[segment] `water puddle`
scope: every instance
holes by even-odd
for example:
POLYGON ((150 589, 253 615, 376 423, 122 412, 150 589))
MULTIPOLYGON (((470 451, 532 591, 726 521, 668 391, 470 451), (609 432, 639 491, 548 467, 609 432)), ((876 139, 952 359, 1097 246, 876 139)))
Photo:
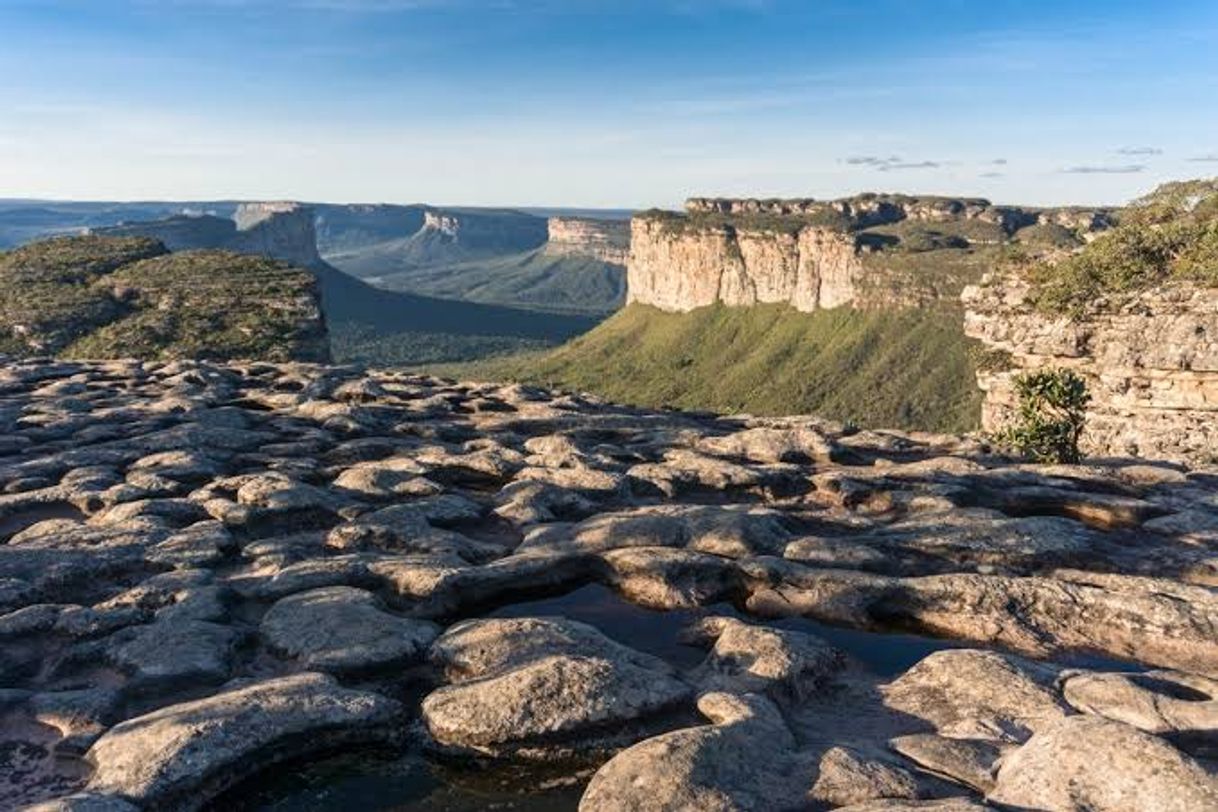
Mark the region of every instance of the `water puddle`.
MULTIPOLYGON (((436 764, 414 749, 406 754, 355 752, 301 764, 281 766, 223 795, 209 809, 268 812, 317 812, 321 810, 352 809, 392 812, 472 812, 491 809, 506 812, 558 812, 576 809, 587 776, 565 775, 551 767, 511 766, 483 769, 436 764)), ((695 619, 713 614, 733 616, 758 624, 813 634, 845 652, 882 680, 891 680, 937 650, 978 647, 968 642, 936 639, 912 634, 864 631, 834 627, 799 617, 768 621, 748 617, 728 604, 688 610, 656 611, 631 604, 606 587, 593 584, 559 595, 501 606, 483 616, 494 618, 560 616, 592 625, 616 641, 662 658, 679 669, 690 669, 703 661, 707 651, 681 642, 681 631, 695 619)), ((1072 655, 1055 658, 1055 663, 1079 667, 1131 670, 1131 665, 1103 657, 1072 655)))
POLYGON ((39 522, 52 519, 69 519, 82 521, 86 518, 84 513, 72 505, 65 503, 49 503, 44 505, 40 505, 9 515, 0 517, 0 543, 5 543, 14 535, 39 522))
POLYGON ((481 812, 488 809, 498 812, 575 812, 583 789, 583 781, 564 780, 560 775, 508 769, 491 771, 450 769, 428 761, 418 753, 400 754, 356 752, 273 771, 272 775, 257 778, 257 787, 241 786, 221 797, 208 807, 213 812, 325 812, 336 810, 359 810, 363 812, 481 812))

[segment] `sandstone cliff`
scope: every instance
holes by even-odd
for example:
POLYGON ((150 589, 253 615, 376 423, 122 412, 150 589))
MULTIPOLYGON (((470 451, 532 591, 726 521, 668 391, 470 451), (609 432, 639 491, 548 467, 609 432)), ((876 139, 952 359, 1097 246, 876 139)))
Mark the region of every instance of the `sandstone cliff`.
POLYGON ((1011 378, 1021 370, 1052 366, 1072 368, 1087 378, 1093 396, 1084 439, 1085 450, 1093 454, 1211 462, 1218 461, 1218 290, 1176 282, 1129 296, 1117 308, 1074 317, 1042 313, 1029 305, 1030 284, 1015 278, 993 279, 965 290, 965 332, 998 352, 1002 368, 979 370, 978 381, 985 394, 982 425, 988 430, 998 430, 1011 419, 1016 405, 1011 378))
POLYGON ((625 221, 587 219, 583 218, 553 217, 548 220, 548 241, 545 249, 548 254, 555 256, 586 256, 609 264, 625 266, 630 252, 631 233, 629 224, 625 221))
POLYGON ((803 312, 848 305, 860 309, 924 307, 939 302, 955 303, 965 285, 977 282, 998 260, 1003 247, 1016 242, 1035 251, 1076 247, 1113 223, 1109 210, 1035 209, 993 205, 986 200, 870 194, 839 200, 740 200, 697 198, 687 201, 685 214, 654 211, 633 219, 628 277, 629 300, 671 311, 685 311, 719 302, 735 307, 763 303, 786 303, 803 312))
POLYGON ((856 283, 863 272, 854 236, 811 225, 792 232, 718 225, 674 229, 667 220, 641 217, 632 221, 631 254, 627 277, 628 301, 649 304, 668 311, 686 311, 720 302, 734 307, 765 303, 786 303, 803 312, 853 303, 856 283))

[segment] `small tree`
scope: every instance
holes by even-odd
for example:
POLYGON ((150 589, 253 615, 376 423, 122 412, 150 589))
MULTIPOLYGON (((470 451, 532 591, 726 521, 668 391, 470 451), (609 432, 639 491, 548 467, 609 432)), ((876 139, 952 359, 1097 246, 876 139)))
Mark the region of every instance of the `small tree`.
POLYGON ((1085 422, 1085 410, 1091 399, 1085 380, 1072 370, 1051 368, 1019 374, 1015 377, 1014 383, 1019 402, 1017 421, 998 435, 996 439, 1002 445, 1039 462, 1064 463, 1078 463, 1081 458, 1079 443, 1085 422))

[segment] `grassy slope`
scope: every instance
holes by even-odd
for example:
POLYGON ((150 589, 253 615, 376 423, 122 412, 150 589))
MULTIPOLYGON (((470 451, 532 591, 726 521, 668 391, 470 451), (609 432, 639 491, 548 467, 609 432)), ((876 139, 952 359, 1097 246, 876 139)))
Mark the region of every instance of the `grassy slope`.
POLYGON ((376 364, 410 365, 457 362, 552 346, 591 329, 599 319, 585 315, 548 313, 413 295, 376 288, 325 265, 315 270, 321 282, 323 304, 336 362, 357 361, 376 364))
POLYGON ((420 268, 377 277, 378 284, 393 290, 405 290, 426 295, 514 306, 589 313, 608 313, 620 307, 625 300, 625 269, 585 256, 560 256, 539 249, 530 251, 457 264, 420 268))
POLYGON ((980 402, 970 358, 972 343, 962 335, 960 311, 952 307, 902 312, 860 312, 844 308, 807 314, 777 304, 745 308, 708 307, 686 314, 672 314, 634 304, 589 333, 552 352, 447 370, 463 374, 524 380, 592 391, 618 401, 654 406, 672 406, 760 414, 814 413, 863 425, 958 431, 977 428, 980 402))

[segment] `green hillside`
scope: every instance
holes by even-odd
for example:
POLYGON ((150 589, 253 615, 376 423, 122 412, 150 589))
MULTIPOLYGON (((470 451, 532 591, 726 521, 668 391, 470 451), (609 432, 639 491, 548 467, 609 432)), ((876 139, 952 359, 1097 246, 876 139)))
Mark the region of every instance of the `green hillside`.
POLYGON ((590 391, 620 402, 765 415, 812 413, 861 425, 944 431, 965 431, 978 427, 980 399, 974 376, 974 343, 962 335, 962 315, 955 306, 895 312, 863 312, 845 308, 803 314, 780 304, 746 308, 708 307, 684 314, 666 313, 650 307, 632 304, 595 329, 552 352, 445 370, 478 377, 514 379, 590 391))
POLYGON ((324 264, 314 269, 321 283, 322 298, 335 360, 384 365, 414 365, 468 361, 485 357, 549 348, 593 328, 599 321, 596 317, 574 313, 554 313, 429 297, 377 288, 324 264))
POLYGON ((74 358, 253 358, 269 360, 328 360, 329 350, 316 279, 310 272, 265 258, 220 251, 167 252, 161 243, 142 237, 89 237, 58 238, 35 243, 0 255, 0 351, 18 355, 53 354, 74 358))
POLYGON ((444 298, 459 299, 512 306, 589 313, 609 313, 621 307, 625 299, 625 268, 587 256, 557 254, 543 249, 449 265, 423 267, 376 276, 375 282, 382 287, 444 298))

